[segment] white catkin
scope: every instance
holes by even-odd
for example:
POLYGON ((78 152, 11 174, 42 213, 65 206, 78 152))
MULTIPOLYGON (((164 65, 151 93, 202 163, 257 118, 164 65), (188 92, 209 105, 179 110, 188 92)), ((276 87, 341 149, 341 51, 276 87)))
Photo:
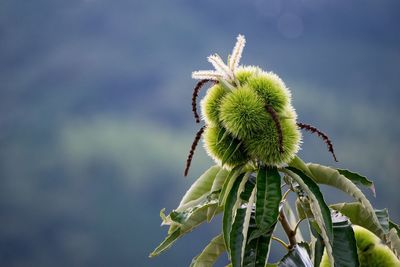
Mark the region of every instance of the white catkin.
POLYGON ((218 54, 213 54, 215 55, 211 55, 208 57, 208 61, 213 65, 217 72, 224 75, 226 77, 224 78, 233 79, 233 74, 232 72, 227 65, 226 65, 218 54))
POLYGON ((230 59, 229 66, 230 70, 234 72, 237 67, 238 67, 241 57, 246 41, 244 36, 242 35, 238 35, 236 44, 235 45, 232 51, 232 54, 230 59))
POLYGON ((212 80, 217 81, 223 77, 223 75, 218 72, 209 70, 203 70, 199 71, 196 71, 192 72, 192 78, 195 79, 200 80, 204 79, 208 79, 212 80))

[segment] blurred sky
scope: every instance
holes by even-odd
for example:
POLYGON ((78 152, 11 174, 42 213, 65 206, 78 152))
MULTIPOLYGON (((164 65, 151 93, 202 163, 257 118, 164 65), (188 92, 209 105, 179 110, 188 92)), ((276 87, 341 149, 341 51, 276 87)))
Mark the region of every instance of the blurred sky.
MULTIPOLYGON (((205 0, 201 1, 73 0, 38 0, 34 1, 2 0, 0 7, 0 266, 185 266, 220 229, 220 222, 204 226, 177 242, 176 246, 158 258, 148 260, 147 255, 164 237, 167 229, 160 228, 159 209, 166 207, 168 212, 177 205, 181 196, 197 176, 212 164, 202 149, 198 149, 189 178, 182 177, 182 171, 191 140, 198 127, 192 117, 190 104, 192 89, 195 83, 190 77, 192 70, 211 69, 206 57, 213 52, 226 57, 233 47, 237 34, 243 33, 248 40, 241 63, 276 71, 291 89, 300 121, 313 124, 329 134, 334 143, 340 163, 335 164, 320 139, 305 134, 301 157, 305 160, 352 169, 368 176, 376 182, 377 198, 371 200, 379 208, 388 207, 393 218, 399 221, 400 125, 399 87, 400 81, 400 2, 395 0, 205 0)), ((325 190, 329 202, 350 200, 336 191, 325 190)), ((279 252, 275 251, 271 258, 277 259, 279 252)))

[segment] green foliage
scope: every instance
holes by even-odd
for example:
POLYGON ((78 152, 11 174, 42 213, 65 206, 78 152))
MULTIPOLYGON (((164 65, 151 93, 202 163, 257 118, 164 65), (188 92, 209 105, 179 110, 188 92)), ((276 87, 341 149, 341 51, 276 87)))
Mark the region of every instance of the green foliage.
POLYGON ((269 168, 262 166, 258 172, 256 183, 257 187, 257 196, 255 216, 255 220, 258 227, 261 233, 269 230, 276 222, 278 218, 279 210, 279 205, 282 198, 280 186, 281 186, 281 178, 276 168, 269 168))
POLYGON ((244 182, 247 176, 243 175, 237 178, 233 184, 230 190, 226 200, 224 208, 223 221, 223 231, 225 243, 228 251, 230 251, 230 234, 232 229, 232 225, 235 220, 236 213, 240 203, 239 196, 244 188, 245 183, 244 185, 243 180, 244 182))
MULTIPOLYGON (((385 266, 396 267, 400 266, 400 261, 396 257, 394 253, 386 246, 381 243, 381 239, 370 231, 360 226, 354 225, 353 227, 354 231, 354 235, 357 246, 357 253, 360 267, 371 267, 385 266)), ((321 267, 329 267, 331 266, 327 260, 326 252, 321 262, 321 267)), ((339 266, 345 266, 344 264, 339 266)))
POLYGON ((185 194, 182 199, 177 209, 177 210, 182 209, 183 209, 184 205, 194 200, 196 200, 200 198, 209 192, 213 185, 216 176, 220 170, 220 167, 216 166, 212 166, 214 167, 209 168, 205 173, 196 180, 185 194))
POLYGON ((295 182, 299 184, 300 188, 308 195, 309 199, 309 204, 311 212, 315 221, 316 225, 313 225, 321 236, 325 246, 328 253, 329 260, 332 264, 334 261, 332 253, 333 237, 333 233, 332 222, 329 208, 325 202, 317 184, 309 177, 300 171, 292 167, 290 167, 285 170, 295 182))
POLYGON ((211 267, 222 253, 225 252, 226 248, 224 242, 223 235, 221 234, 219 235, 213 239, 211 241, 199 255, 194 258, 193 259, 191 264, 190 267, 211 267))
POLYGON ((289 251, 287 255, 285 255, 279 263, 278 266, 281 267, 307 267, 312 266, 312 263, 307 250, 305 246, 305 244, 301 243, 296 245, 289 251))
MULTIPOLYGON (((264 266, 268 255, 270 243, 273 231, 275 227, 275 223, 267 232, 263 234, 256 238, 250 239, 249 237, 246 245, 245 250, 243 262, 243 266, 250 267, 260 266, 264 266)), ((255 223, 254 216, 252 216, 248 232, 248 236, 254 236, 253 232, 258 230, 255 223)))
POLYGON ((150 255, 155 256, 169 248, 178 238, 191 231, 205 221, 210 222, 219 212, 223 212, 221 234, 214 238, 192 262, 191 266, 212 266, 225 251, 232 267, 251 266, 350 266, 398 266, 399 260, 395 257, 400 254, 399 227, 390 221, 387 210, 376 210, 358 186, 366 186, 375 193, 374 184, 367 178, 355 172, 304 162, 296 156, 301 139, 296 113, 291 105, 291 95, 281 79, 273 73, 263 72, 260 68, 238 66, 245 41, 243 36, 239 36, 238 41, 226 65, 218 55, 212 55, 208 59, 217 70, 193 72, 193 78, 214 81, 218 83, 209 89, 202 103, 203 117, 206 123, 206 129, 204 134, 205 148, 218 165, 211 167, 193 183, 177 208, 167 216, 161 211, 162 223, 170 226, 167 237, 150 255), (320 187, 321 183, 339 189, 355 199, 355 203, 327 204, 320 187), (272 239, 283 245, 287 252, 277 264, 269 262, 269 253, 272 239), (311 241, 303 240, 299 225, 304 220, 308 221, 311 241), (277 237, 275 229, 279 222, 288 240, 288 244, 277 237), (296 216, 292 211, 288 197, 291 192, 295 194, 296 216), (288 189, 282 196, 282 188, 288 189))
POLYGON ((332 217, 333 225, 333 254, 336 266, 357 266, 359 265, 355 234, 354 233, 351 223, 347 217, 337 212, 335 212, 332 217))

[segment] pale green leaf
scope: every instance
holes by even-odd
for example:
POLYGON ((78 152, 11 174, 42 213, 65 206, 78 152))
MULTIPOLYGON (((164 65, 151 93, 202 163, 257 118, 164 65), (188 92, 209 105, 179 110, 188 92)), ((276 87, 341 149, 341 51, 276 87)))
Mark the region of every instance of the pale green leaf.
POLYGON ((181 212, 174 211, 169 215, 171 227, 167 237, 150 255, 151 257, 156 256, 160 253, 167 249, 179 238, 187 233, 191 231, 202 223, 206 221, 207 217, 207 211, 210 206, 218 206, 218 199, 212 199, 210 200, 206 200, 202 203, 195 207, 193 207, 188 210, 181 212))
POLYGON ((320 184, 324 184, 332 186, 341 190, 345 192, 361 203, 365 210, 366 214, 366 219, 370 220, 370 224, 378 226, 378 228, 376 232, 378 236, 382 238, 386 233, 384 229, 380 225, 379 221, 371 204, 364 194, 361 191, 354 183, 341 174, 335 169, 317 164, 313 164, 309 163, 311 164, 307 164, 307 167, 312 174, 312 177, 314 181, 320 184))
POLYGON ((330 207, 340 212, 349 218, 352 223, 363 227, 369 230, 378 236, 382 237, 384 236, 379 236, 383 229, 388 229, 388 215, 387 210, 375 210, 375 213, 378 219, 378 223, 377 224, 371 219, 371 215, 369 211, 363 207, 361 203, 357 202, 353 202, 349 203, 341 203, 330 205, 330 207))
POLYGON ((226 250, 222 233, 213 239, 212 240, 204 249, 202 252, 193 259, 191 264, 190 267, 212 267, 221 254, 226 251, 226 250))
POLYGON ((337 169, 337 170, 340 174, 344 176, 353 182, 354 184, 359 185, 363 185, 367 187, 372 191, 374 196, 376 196, 376 193, 374 183, 367 178, 366 177, 354 172, 344 169, 337 169))
POLYGON ((233 185, 238 177, 242 174, 243 174, 243 166, 237 166, 230 171, 221 189, 221 191, 219 197, 219 206, 223 206, 225 204, 226 200, 227 197, 231 190, 233 185))
MULTIPOLYGON (((224 169, 220 169, 215 178, 210 191, 213 193, 214 192, 222 191, 221 190, 223 185, 229 174, 229 171, 228 171, 224 169)), ((210 222, 213 217, 214 217, 217 210, 217 207, 214 206, 210 206, 207 212, 207 221, 210 222)))
POLYGON ((167 249, 172 246, 172 245, 177 239, 180 235, 180 228, 177 228, 173 233, 169 234, 161 244, 148 256, 150 257, 154 257, 158 255, 163 251, 167 249))
POLYGON ((215 178, 221 167, 220 167, 216 165, 210 168, 205 172, 196 180, 185 194, 182 199, 177 209, 178 210, 187 203, 191 201, 195 200, 205 195, 209 194, 215 178))
POLYGON ((216 192, 222 189, 222 187, 224 183, 230 172, 227 170, 221 168, 217 174, 213 182, 210 192, 216 192))
POLYGON ((400 238, 400 226, 392 221, 390 219, 389 221, 389 229, 393 229, 392 228, 396 229, 397 232, 400 238))
POLYGON ((399 234, 395 228, 391 228, 389 232, 387 233, 386 238, 386 243, 389 247, 395 254, 400 261, 400 241, 399 234))

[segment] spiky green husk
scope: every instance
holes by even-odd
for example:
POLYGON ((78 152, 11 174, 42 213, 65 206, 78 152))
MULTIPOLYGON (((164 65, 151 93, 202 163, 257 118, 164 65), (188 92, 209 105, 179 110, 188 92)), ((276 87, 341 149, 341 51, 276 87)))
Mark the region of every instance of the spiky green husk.
POLYGON ((237 79, 241 86, 247 86, 256 92, 259 96, 265 100, 265 103, 271 106, 278 112, 279 112, 285 108, 285 106, 290 105, 291 99, 291 94, 289 90, 285 84, 279 76, 272 72, 265 72, 260 68, 256 66, 242 66, 238 68, 235 74, 237 79))
MULTIPOLYGON (((221 160, 226 148, 231 144, 224 142, 214 142, 217 138, 214 133, 215 127, 222 127, 231 134, 230 139, 235 138, 244 142, 243 146, 248 150, 252 158, 261 160, 270 165, 277 165, 289 162, 298 151, 301 140, 301 134, 296 124, 297 115, 291 104, 291 96, 289 91, 281 79, 276 75, 272 73, 263 71, 259 67, 251 66, 240 66, 235 73, 239 86, 231 90, 227 89, 221 84, 215 85, 209 89, 201 104, 203 118, 210 129, 206 131, 207 138, 205 147, 209 146, 209 153, 217 162, 221 160), (279 132, 276 124, 270 114, 267 110, 267 106, 275 111, 281 125, 283 149, 283 154, 280 150, 279 132), (211 145, 206 145, 209 141, 211 145)), ((228 162, 227 165, 232 165, 232 162, 228 162)))
POLYGON ((239 87, 228 94, 222 99, 220 109, 220 118, 225 128, 236 137, 240 139, 251 139, 264 129, 269 116, 265 109, 265 104, 261 98, 252 90, 246 86, 244 87, 239 87))
POLYGON ((362 251, 365 251, 377 244, 381 243, 379 237, 367 229, 360 226, 354 225, 353 228, 357 244, 357 248, 362 251))
POLYGON ((400 266, 400 262, 393 253, 388 247, 381 244, 377 244, 370 250, 366 252, 363 252, 359 251, 359 255, 360 267, 379 267, 383 266, 388 267, 398 267, 400 266))
MULTIPOLYGON (((362 227, 353 224, 353 228, 357 245, 357 250, 360 266, 361 267, 379 267, 383 266, 388 267, 400 267, 400 262, 391 250, 386 246, 382 244, 380 239, 375 234, 368 230, 362 227)), ((325 250, 321 262, 320 267, 330 267, 329 261, 325 250)))
MULTIPOLYGON (((293 158, 298 151, 301 140, 301 133, 298 128, 295 120, 290 118, 282 119, 280 121, 282 132, 283 153, 280 152, 279 147, 279 136, 274 121, 269 117, 265 122, 264 128, 258 135, 251 139, 246 140, 246 147, 250 155, 270 165, 280 165, 288 162, 293 159, 293 158)), ((285 113, 291 113, 289 111, 285 113)))
POLYGON ((201 102, 201 109, 203 117, 206 123, 211 125, 215 125, 219 124, 220 120, 219 119, 219 110, 221 102, 221 101, 224 96, 228 91, 229 90, 225 89, 221 84, 217 84, 213 86, 208 90, 206 95, 201 102))
POLYGON ((260 75, 258 74, 262 73, 262 69, 256 66, 241 66, 236 70, 235 75, 241 86, 242 86, 246 85, 249 78, 255 75, 260 75))
POLYGON ((289 90, 286 87, 283 81, 275 74, 271 72, 262 72, 257 75, 253 75, 247 79, 247 83, 246 85, 256 92, 258 96, 259 96, 264 100, 266 104, 274 108, 275 111, 279 113, 288 105, 290 105, 291 97, 289 90))
POLYGON ((363 266, 376 267, 383 266, 398 267, 400 266, 400 262, 392 251, 386 246, 382 244, 380 239, 375 234, 368 230, 362 227, 358 226, 353 226, 354 231, 357 244, 358 256, 359 256, 360 266, 365 267, 363 266))
MULTIPOLYGON (((207 152, 214 160, 217 164, 222 165, 222 161, 227 152, 233 148, 235 148, 239 145, 240 141, 225 131, 225 129, 219 126, 210 126, 205 129, 204 135, 204 146, 207 152)), ((223 167, 227 169, 231 169, 236 166, 246 163, 249 159, 247 154, 243 145, 240 145, 236 151, 228 158, 226 160, 223 167)))

